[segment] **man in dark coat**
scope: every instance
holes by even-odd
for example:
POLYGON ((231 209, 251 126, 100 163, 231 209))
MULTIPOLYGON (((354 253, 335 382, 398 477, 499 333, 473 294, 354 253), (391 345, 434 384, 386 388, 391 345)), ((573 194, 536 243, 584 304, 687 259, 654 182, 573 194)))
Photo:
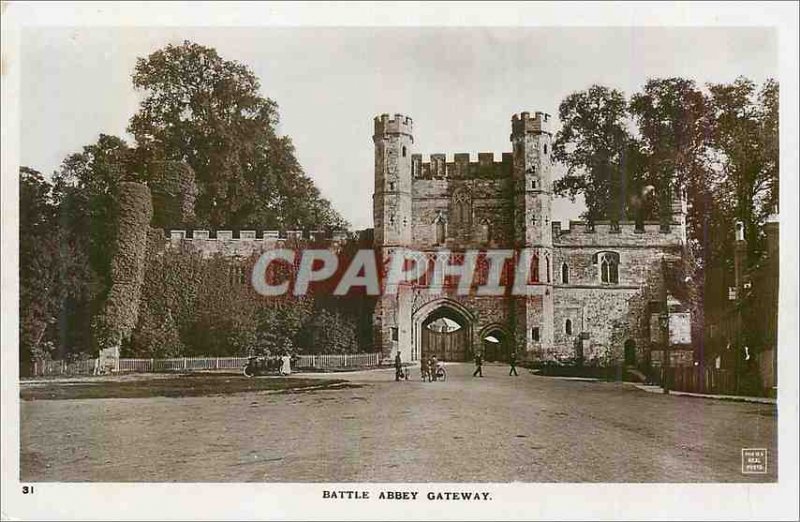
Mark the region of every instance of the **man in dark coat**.
POLYGON ((476 368, 473 374, 473 378, 474 377, 478 376, 483 377, 482 372, 482 356, 479 352, 475 356, 475 364, 476 368))
POLYGON ((510 363, 510 367, 509 376, 514 375, 514 376, 518 376, 518 374, 516 368, 516 353, 513 349, 510 354, 509 363, 510 363))
POLYGON ((399 381, 402 375, 402 366, 401 353, 398 349, 395 359, 396 381, 399 381))

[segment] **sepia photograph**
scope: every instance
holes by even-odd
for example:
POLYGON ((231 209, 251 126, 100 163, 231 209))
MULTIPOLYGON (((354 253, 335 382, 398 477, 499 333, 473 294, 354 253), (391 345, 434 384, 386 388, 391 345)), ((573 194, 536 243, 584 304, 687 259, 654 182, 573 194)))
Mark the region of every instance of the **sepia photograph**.
POLYGON ((638 518, 797 518, 797 53, 783 44, 797 41, 797 4, 732 4, 730 22, 710 22, 727 4, 682 4, 703 20, 688 25, 675 4, 633 4, 643 23, 610 4, 502 4, 493 25, 491 4, 293 3, 163 3, 42 3, 10 2, 2 10, 15 16, 13 34, 3 46, 3 250, 3 331, 3 478, 3 519, 55 518, 431 519, 638 518), (602 24, 578 14, 582 7, 607 16, 602 24), (117 495, 139 505, 130 511, 111 500, 117 495), (362 23, 346 14, 370 7, 362 23), (663 24, 644 13, 662 7, 663 24), (232 490, 239 502, 219 503, 232 490), (574 26, 561 10, 582 17, 574 26), (459 7, 468 21, 452 23, 459 7))

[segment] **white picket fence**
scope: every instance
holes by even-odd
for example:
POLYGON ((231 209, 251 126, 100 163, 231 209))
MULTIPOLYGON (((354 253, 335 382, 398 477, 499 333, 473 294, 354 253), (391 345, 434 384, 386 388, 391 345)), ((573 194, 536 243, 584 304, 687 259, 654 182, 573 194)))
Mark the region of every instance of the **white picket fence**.
POLYGON ((87 359, 85 360, 72 361, 60 360, 38 361, 33 362, 33 376, 68 375, 89 374, 93 373, 97 359, 87 359))
MULTIPOLYGON (((243 368, 247 361, 248 357, 184 357, 182 358, 154 359, 119 359, 114 372, 125 373, 137 373, 181 371, 214 371, 218 370, 237 371, 243 368)), ((327 354, 315 355, 300 355, 293 368, 299 369, 315 369, 319 370, 373 367, 379 365, 381 358, 379 353, 362 353, 358 354, 332 355, 327 354)), ((70 362, 61 360, 47 361, 36 361, 33 365, 33 376, 93 374, 97 359, 90 359, 80 361, 70 362)))

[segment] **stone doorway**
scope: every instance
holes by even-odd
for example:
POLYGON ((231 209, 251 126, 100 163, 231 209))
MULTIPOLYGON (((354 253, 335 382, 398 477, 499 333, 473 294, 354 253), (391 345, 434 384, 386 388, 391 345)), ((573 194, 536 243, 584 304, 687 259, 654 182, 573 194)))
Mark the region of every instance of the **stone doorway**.
POLYGON ((481 338, 483 349, 483 357, 486 362, 504 362, 508 360, 509 354, 509 345, 507 337, 504 331, 498 328, 490 329, 485 330, 481 338))
POLYGON ((625 365, 630 366, 636 366, 636 347, 635 342, 631 339, 627 339, 624 344, 624 359, 625 365))

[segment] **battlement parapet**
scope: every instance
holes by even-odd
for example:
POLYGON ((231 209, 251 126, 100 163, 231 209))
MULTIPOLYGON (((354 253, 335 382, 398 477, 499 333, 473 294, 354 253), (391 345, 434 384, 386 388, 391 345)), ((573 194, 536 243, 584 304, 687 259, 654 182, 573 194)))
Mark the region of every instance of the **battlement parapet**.
POLYGON ((341 230, 328 231, 318 230, 303 231, 299 230, 268 230, 258 234, 256 230, 242 230, 237 232, 230 230, 217 230, 213 234, 208 230, 196 229, 191 231, 183 230, 167 230, 165 241, 167 249, 199 254, 203 257, 211 257, 217 255, 225 257, 242 259, 276 248, 292 248, 305 247, 338 249, 350 236, 347 231, 341 230))
POLYGON ((329 241, 340 242, 349 238, 348 232, 343 230, 265 230, 259 235, 256 230, 243 230, 236 232, 232 230, 217 230, 213 233, 205 229, 196 229, 188 231, 184 229, 171 229, 166 232, 166 239, 173 241, 228 241, 239 242, 256 241, 254 242, 295 240, 310 241, 329 241))
POLYGON ((400 134, 413 135, 413 121, 410 117, 399 114, 395 114, 393 118, 388 114, 383 114, 374 118, 374 136, 381 136, 385 134, 400 134))
POLYGON ((551 133, 550 114, 536 111, 532 117, 529 112, 521 112, 519 115, 515 114, 512 117, 512 136, 521 135, 528 133, 551 133))
POLYGON ((554 220, 551 224, 554 243, 558 245, 583 244, 589 246, 596 244, 643 245, 662 245, 666 243, 678 245, 682 243, 681 224, 677 222, 670 223, 670 227, 666 228, 658 221, 645 221, 639 227, 635 221, 622 221, 615 223, 608 221, 595 221, 593 228, 588 222, 578 221, 569 221, 567 229, 562 229, 562 223, 554 220))
POLYGON ((512 153, 502 153, 501 161, 495 161, 495 153, 491 152, 477 153, 477 158, 473 161, 470 153, 453 153, 451 162, 447 160, 447 155, 443 153, 434 153, 429 155, 429 160, 425 162, 422 154, 412 154, 412 177, 422 179, 455 178, 494 178, 512 175, 513 157, 512 153))

